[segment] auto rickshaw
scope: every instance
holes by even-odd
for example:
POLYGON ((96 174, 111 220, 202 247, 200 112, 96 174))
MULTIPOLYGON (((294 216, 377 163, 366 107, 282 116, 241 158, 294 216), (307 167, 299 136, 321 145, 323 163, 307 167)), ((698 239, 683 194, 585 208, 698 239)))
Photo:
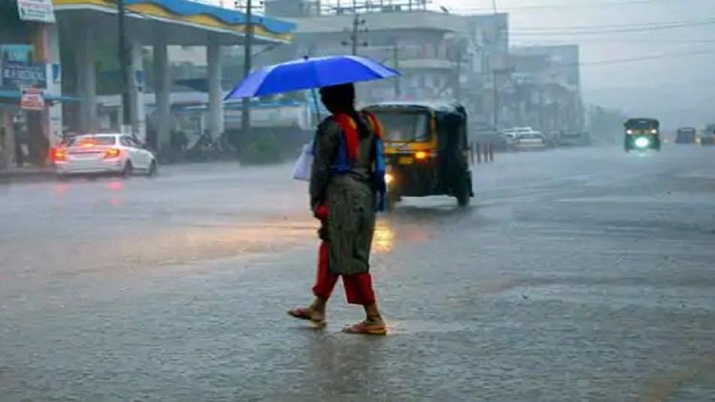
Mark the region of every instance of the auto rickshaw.
POLYGON ((715 124, 708 124, 702 132, 698 136, 696 140, 697 143, 703 146, 710 146, 715 145, 715 124))
POLYGON ((691 144, 696 142, 697 132, 696 128, 690 127, 681 127, 677 129, 675 141, 676 144, 691 144))
POLYGON ((470 151, 467 136, 467 114, 462 104, 417 102, 391 102, 372 105, 363 109, 374 114, 383 126, 384 132, 383 136, 387 172, 386 177, 388 188, 387 206, 390 211, 402 197, 421 197, 437 195, 446 195, 455 197, 459 206, 466 207, 473 196, 472 177, 470 166, 470 151))
POLYGON ((626 153, 633 150, 640 151, 644 151, 650 149, 660 151, 661 142, 659 122, 657 119, 649 118, 631 118, 626 121, 624 125, 625 129, 624 146, 626 153))

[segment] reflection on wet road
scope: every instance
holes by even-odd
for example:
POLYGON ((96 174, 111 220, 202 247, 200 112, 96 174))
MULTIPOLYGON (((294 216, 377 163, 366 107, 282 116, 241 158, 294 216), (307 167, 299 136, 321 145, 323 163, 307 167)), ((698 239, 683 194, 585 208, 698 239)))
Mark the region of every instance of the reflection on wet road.
POLYGON ((329 310, 329 328, 319 333, 285 317, 284 309, 309 301, 315 263, 317 222, 308 215, 304 184, 288 181, 290 166, 240 169, 231 164, 166 168, 158 180, 104 180, 18 185, 0 189, 0 390, 0 400, 264 400, 268 401, 435 400, 532 401, 710 401, 715 392, 715 207, 715 176, 710 149, 670 146, 658 155, 625 155, 619 148, 559 150, 551 152, 497 155, 496 163, 475 168, 476 200, 471 208, 461 210, 448 198, 408 199, 393 213, 379 219, 374 239, 374 273, 377 292, 393 331, 388 337, 367 339, 342 335, 339 328, 360 318, 360 311, 346 305, 339 287, 329 310))

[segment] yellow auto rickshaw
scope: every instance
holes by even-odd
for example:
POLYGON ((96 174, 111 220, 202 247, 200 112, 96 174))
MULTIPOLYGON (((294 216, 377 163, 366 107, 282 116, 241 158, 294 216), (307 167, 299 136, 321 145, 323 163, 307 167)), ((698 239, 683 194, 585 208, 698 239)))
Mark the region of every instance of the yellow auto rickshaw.
POLYGON ((369 106, 364 109, 374 114, 383 126, 383 136, 387 172, 386 177, 388 188, 388 209, 392 209, 403 197, 421 197, 439 195, 446 195, 455 197, 459 206, 467 206, 473 196, 472 177, 470 165, 470 151, 467 136, 467 114, 462 104, 417 102, 389 102, 369 106))

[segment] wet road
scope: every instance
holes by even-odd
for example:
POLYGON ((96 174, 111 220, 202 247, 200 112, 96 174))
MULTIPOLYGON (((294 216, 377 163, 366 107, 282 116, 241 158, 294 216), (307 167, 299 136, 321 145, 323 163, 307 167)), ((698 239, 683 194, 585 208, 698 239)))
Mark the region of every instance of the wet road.
POLYGON ((668 147, 658 155, 627 155, 617 148, 560 150, 540 153, 497 155, 496 163, 476 168, 477 199, 469 210, 457 210, 452 199, 411 199, 380 221, 375 241, 374 273, 378 295, 393 333, 385 338, 360 338, 339 333, 341 326, 362 318, 359 309, 345 306, 341 288, 329 308, 329 328, 319 333, 285 317, 285 309, 308 302, 314 271, 317 225, 306 212, 305 184, 287 181, 291 167, 249 168, 221 165, 166 168, 158 179, 77 181, 0 187, 0 401, 233 401, 359 401, 368 400, 403 401, 712 401, 715 388, 715 156, 709 148, 668 147))

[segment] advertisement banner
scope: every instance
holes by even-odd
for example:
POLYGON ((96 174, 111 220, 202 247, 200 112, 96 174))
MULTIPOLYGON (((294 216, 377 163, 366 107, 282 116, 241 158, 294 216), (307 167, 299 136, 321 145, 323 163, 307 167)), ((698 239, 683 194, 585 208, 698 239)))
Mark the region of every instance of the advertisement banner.
POLYGON ((46 65, 42 63, 24 63, 8 61, 4 61, 1 66, 2 70, 0 77, 0 87, 18 89, 22 87, 29 87, 46 88, 47 83, 46 80, 46 65))
POLYGON ((17 44, 2 44, 0 47, 0 65, 3 62, 16 62, 27 63, 33 60, 33 45, 17 44))
POLYGON ((28 110, 41 111, 45 109, 44 91, 40 89, 34 88, 23 88, 21 98, 21 109, 28 110))
POLYGON ((20 19, 26 21, 32 21, 46 23, 56 23, 52 0, 17 0, 17 5, 20 19))

